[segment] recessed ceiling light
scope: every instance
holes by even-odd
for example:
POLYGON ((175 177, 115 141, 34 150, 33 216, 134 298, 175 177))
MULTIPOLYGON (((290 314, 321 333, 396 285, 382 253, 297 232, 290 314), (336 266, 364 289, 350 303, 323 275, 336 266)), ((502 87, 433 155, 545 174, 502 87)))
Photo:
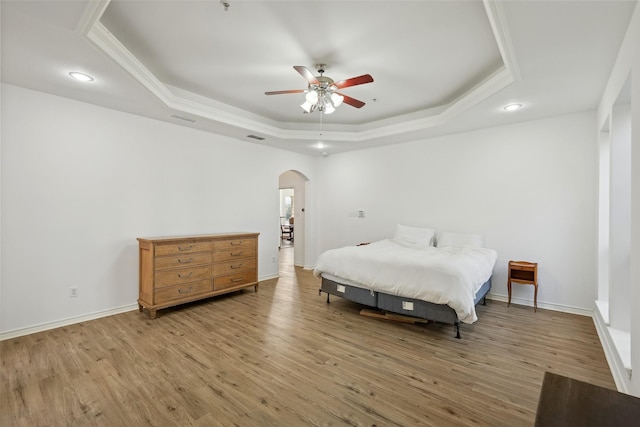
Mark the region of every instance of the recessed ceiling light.
POLYGON ((506 106, 503 108, 507 111, 514 111, 519 109, 522 108, 522 104, 510 104, 506 106))
POLYGON ((313 146, 318 149, 323 149, 327 147, 324 143, 320 142, 317 143, 313 146))
POLYGON ((87 74, 80 72, 74 72, 69 72, 69 76, 78 81, 83 82, 88 82, 95 81, 93 77, 87 74))

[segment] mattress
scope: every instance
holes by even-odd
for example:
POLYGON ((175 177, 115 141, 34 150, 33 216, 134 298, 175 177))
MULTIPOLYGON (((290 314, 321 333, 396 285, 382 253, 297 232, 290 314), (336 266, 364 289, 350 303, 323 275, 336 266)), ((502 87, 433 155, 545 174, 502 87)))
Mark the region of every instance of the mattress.
POLYGON ((475 309, 476 295, 480 289, 491 277, 497 256, 496 252, 489 249, 476 247, 411 249, 400 245, 389 239, 362 246, 350 246, 327 251, 320 256, 314 270, 315 276, 334 277, 335 281, 370 291, 439 304, 447 305, 454 310, 459 320, 465 323, 472 323, 477 320, 475 309))

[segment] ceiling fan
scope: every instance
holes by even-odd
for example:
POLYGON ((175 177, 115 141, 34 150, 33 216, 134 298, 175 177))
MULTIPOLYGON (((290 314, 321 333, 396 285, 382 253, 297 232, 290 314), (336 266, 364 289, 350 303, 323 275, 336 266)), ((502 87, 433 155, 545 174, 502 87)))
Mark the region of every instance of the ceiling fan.
POLYGON ((338 92, 338 90, 357 85, 369 83, 374 81, 371 75, 367 74, 336 82, 331 78, 323 76, 326 66, 325 64, 315 64, 319 75, 315 76, 307 67, 301 66, 292 67, 308 81, 308 89, 275 91, 265 92, 266 95, 290 94, 295 93, 306 93, 305 97, 305 101, 301 106, 305 113, 310 113, 317 110, 325 114, 332 114, 343 102, 356 108, 362 108, 366 103, 338 92))

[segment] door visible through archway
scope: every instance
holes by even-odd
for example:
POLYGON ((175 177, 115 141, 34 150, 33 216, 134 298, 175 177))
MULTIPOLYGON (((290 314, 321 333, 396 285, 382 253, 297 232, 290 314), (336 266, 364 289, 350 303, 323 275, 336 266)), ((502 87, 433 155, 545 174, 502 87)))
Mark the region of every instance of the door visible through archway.
POLYGON ((278 223, 281 227, 280 233, 281 237, 281 250, 289 250, 293 252, 292 258, 294 266, 304 266, 305 256, 305 248, 307 224, 305 215, 306 193, 308 178, 300 172, 292 170, 288 170, 279 176, 279 187, 280 207, 278 223))

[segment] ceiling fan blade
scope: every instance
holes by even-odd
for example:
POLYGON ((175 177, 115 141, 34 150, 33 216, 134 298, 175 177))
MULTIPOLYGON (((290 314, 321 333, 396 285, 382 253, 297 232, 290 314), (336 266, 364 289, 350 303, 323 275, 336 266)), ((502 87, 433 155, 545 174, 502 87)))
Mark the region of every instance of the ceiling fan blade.
POLYGON ((272 95, 285 94, 302 93, 306 91, 297 89, 295 90, 289 90, 275 91, 265 92, 265 95, 272 95))
POLYGON ((340 89, 357 85, 363 84, 370 83, 374 81, 371 75, 367 74, 355 77, 334 83, 333 85, 340 89))
POLYGON ((294 66, 293 68, 297 71, 311 84, 320 85, 320 83, 309 69, 303 66, 294 66))
POLYGON ((343 102, 356 108, 360 108, 364 106, 365 104, 364 102, 340 93, 340 95, 344 97, 343 102))

